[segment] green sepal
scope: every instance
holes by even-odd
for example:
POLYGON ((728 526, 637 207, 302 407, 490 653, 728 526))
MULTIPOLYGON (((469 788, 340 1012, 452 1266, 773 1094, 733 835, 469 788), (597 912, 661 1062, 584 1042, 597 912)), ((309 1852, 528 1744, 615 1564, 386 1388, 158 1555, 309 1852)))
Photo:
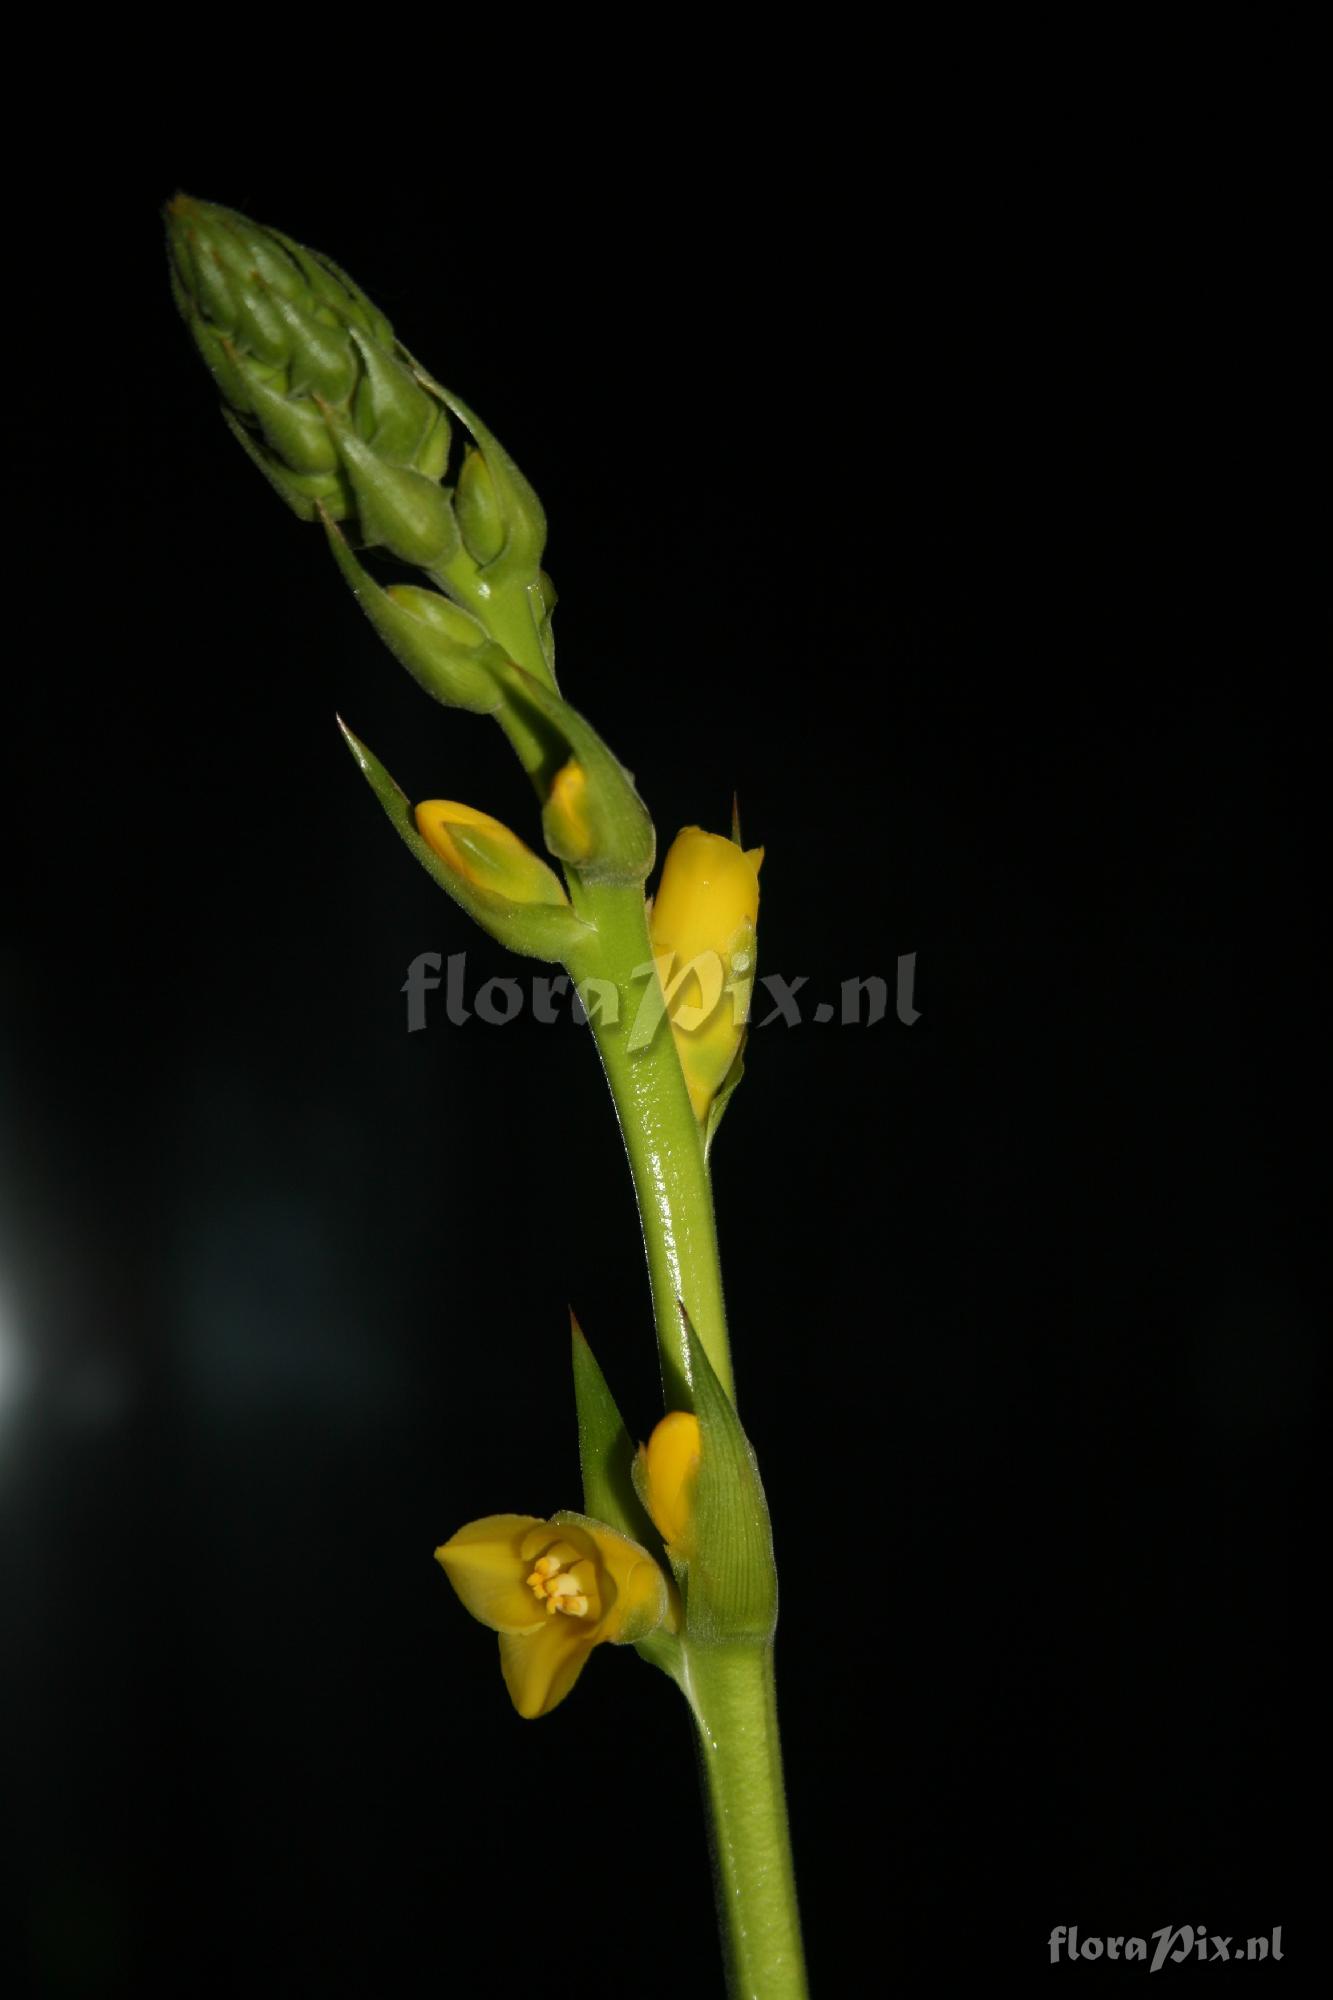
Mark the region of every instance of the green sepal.
POLYGON ((447 470, 452 435, 446 410, 440 406, 415 459, 415 469, 425 476, 441 483, 447 470))
POLYGON ((215 317, 254 357, 271 364, 287 364, 292 354, 292 331, 265 279, 254 270, 254 262, 235 229, 224 223, 207 231, 207 239, 194 259, 194 268, 201 280, 201 292, 215 317), (224 297, 230 310, 222 310, 224 297))
POLYGON ((332 520, 344 520, 354 511, 343 487, 341 474, 295 474, 275 461, 231 410, 223 407, 222 416, 232 434, 281 498, 304 521, 311 522, 318 518, 322 508, 332 520))
POLYGON ((455 489, 455 511, 464 543, 473 559, 481 566, 493 561, 505 546, 506 532, 497 494, 483 455, 477 448, 467 446, 455 489))
POLYGON ((301 272, 283 252, 281 240, 270 230, 233 210, 196 202, 190 204, 190 227, 202 224, 209 243, 215 245, 221 262, 243 286, 259 280, 275 297, 289 303, 299 300, 306 289, 301 272))
POLYGON ((636 1491, 633 1474, 637 1459, 635 1448, 602 1371, 574 1314, 570 1312, 572 1359, 584 1504, 589 1514, 649 1548, 660 1549, 660 1540, 636 1491))
POLYGON ((767 1640, 773 1634, 777 1615, 777 1577, 769 1513, 755 1454, 742 1428, 736 1410, 717 1377, 706 1350, 680 1304, 685 1367, 700 1428, 700 1463, 694 1490, 693 1547, 685 1589, 687 1638, 702 1643, 767 1640))
MULTIPOLYGON (((417 382, 410 370, 395 355, 356 331, 352 336, 359 350, 363 372, 353 400, 353 416, 359 433, 377 454, 397 464, 416 466, 426 441, 436 431, 441 407, 417 382)), ((444 457, 447 462, 448 433, 446 428, 444 457)))
POLYGON ((447 599, 438 597, 439 613, 433 624, 429 616, 429 601, 435 594, 409 585, 414 603, 420 603, 428 615, 418 616, 398 602, 369 575, 334 522, 324 520, 331 551, 356 600, 383 641, 423 689, 442 704, 491 715, 501 706, 502 691, 485 664, 489 657, 498 663, 503 657, 474 618, 447 599), (447 621, 456 621, 456 630, 476 633, 467 644, 445 628, 447 621))
POLYGON ((178 273, 184 290, 196 304, 203 317, 231 336, 236 332, 236 317, 233 295, 220 261, 205 252, 191 232, 174 229, 169 209, 168 223, 178 273))
POLYGON ((382 345, 392 350, 397 344, 391 323, 354 280, 328 255, 313 250, 275 229, 267 229, 265 233, 282 245, 304 276, 312 293, 340 319, 359 327, 382 345))
POLYGON ((587 782, 585 803, 592 831, 591 845, 572 849, 548 814, 543 817, 548 850, 577 869, 587 881, 626 884, 644 881, 654 865, 656 838, 652 820, 634 786, 633 779, 592 726, 557 693, 511 660, 495 669, 504 690, 508 715, 522 725, 528 739, 540 746, 536 764, 528 766, 543 800, 548 799, 555 777, 572 758, 582 766, 587 782))
POLYGON ((480 573, 492 590, 515 581, 525 586, 536 581, 546 538, 546 518, 537 494, 495 436, 468 406, 436 380, 400 344, 400 352, 424 388, 441 399, 465 427, 483 452, 497 511, 506 533, 500 552, 480 566, 480 573))
POLYGON ((553 627, 553 615, 558 599, 553 581, 545 571, 539 571, 535 583, 529 587, 528 594, 536 615, 539 643, 554 685, 555 641, 553 627))
POLYGON ((522 903, 480 888, 450 870, 418 832, 411 802, 380 762, 339 718, 339 727, 348 746, 396 832, 435 881, 487 933, 519 954, 559 962, 589 939, 592 930, 566 904, 522 903))
POLYGON ((611 1642, 620 1645, 639 1645, 657 1631, 666 1617, 669 1606, 669 1596, 665 1574, 655 1557, 639 1542, 637 1537, 615 1528, 615 1524, 596 1517, 562 1509, 550 1517, 552 1525, 571 1525, 590 1531, 599 1528, 613 1528, 638 1549, 655 1574, 658 1587, 652 1598, 641 1610, 637 1617, 623 1623, 611 1642))
POLYGON ((362 541, 382 546, 402 561, 424 568, 445 564, 461 544, 448 493, 434 480, 408 467, 388 463, 340 414, 324 404, 325 415, 356 502, 362 541))
POLYGON ((730 1067, 709 1106, 705 1124, 704 1143, 705 1159, 707 1159, 715 1136, 733 1094, 744 1076, 744 1056, 750 1027, 747 1021, 730 1067))
POLYGON ((277 304, 266 287, 242 280, 234 288, 235 312, 235 336, 239 344, 260 360, 275 365, 289 366, 293 356, 292 333, 277 304))
POLYGON ((336 447, 318 407, 311 400, 285 395, 251 374, 246 383, 250 406, 260 426, 267 444, 289 471, 299 474, 338 474, 339 460, 336 447))
POLYGON ((274 285, 271 293, 275 309, 286 321, 292 336, 290 391, 294 395, 320 394, 327 402, 343 405, 353 391, 357 374, 357 352, 347 331, 321 315, 332 316, 328 307, 312 307, 274 285))
POLYGON ((181 284, 173 269, 171 276, 173 295, 195 345, 224 400, 243 413, 250 410, 249 386, 229 335, 212 326, 199 311, 194 301, 181 284))

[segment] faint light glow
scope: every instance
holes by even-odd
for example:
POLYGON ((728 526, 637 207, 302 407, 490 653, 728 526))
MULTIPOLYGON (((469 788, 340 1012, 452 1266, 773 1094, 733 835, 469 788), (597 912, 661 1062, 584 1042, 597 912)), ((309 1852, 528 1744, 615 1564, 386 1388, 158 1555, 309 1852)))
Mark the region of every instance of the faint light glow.
POLYGON ((0 1420, 4 1419, 19 1403, 25 1390, 28 1373, 28 1359, 20 1340, 8 1294, 0 1290, 0 1420))

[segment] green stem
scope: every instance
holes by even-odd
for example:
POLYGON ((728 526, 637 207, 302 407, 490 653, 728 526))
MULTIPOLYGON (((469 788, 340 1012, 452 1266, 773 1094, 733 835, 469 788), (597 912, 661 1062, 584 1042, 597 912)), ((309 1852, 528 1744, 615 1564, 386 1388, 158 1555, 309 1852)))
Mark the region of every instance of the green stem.
POLYGON ((702 1140, 660 998, 641 888, 570 882, 577 912, 597 927, 595 936, 568 965, 576 983, 600 979, 607 987, 588 990, 589 1015, 618 1116, 631 1169, 643 1229, 667 1408, 690 1408, 692 1403, 677 1300, 683 1302, 717 1376, 735 1400, 711 1189, 702 1140), (649 1023, 656 1028, 640 1047, 631 1046, 649 1023))
MULTIPOLYGON (((720 1382, 735 1401, 710 1181, 703 1142, 663 1009, 654 1010, 659 994, 642 890, 591 884, 570 878, 577 912, 597 928, 591 942, 568 964, 575 981, 604 980, 606 989, 589 988, 586 1003, 624 1137, 642 1221, 667 1408, 691 1407, 692 1399, 677 1301, 682 1301, 720 1382)), ((686 1632, 660 1663, 679 1683, 696 1718, 719 1911, 731 1990, 738 2000, 803 2000, 806 1990, 782 1774, 771 1642, 702 1643, 686 1632)))
POLYGON ((710 1808, 715 1887, 732 1994, 745 2000, 802 2000, 807 1991, 783 1783, 771 1643, 685 1646, 679 1679, 696 1719, 705 1792, 710 1808))
MULTIPOLYGON (((496 589, 481 579, 476 562, 462 549, 449 561, 426 573, 443 588, 474 613, 492 638, 515 661, 548 686, 555 688, 554 676, 542 648, 539 627, 539 609, 533 598, 537 585, 526 585, 513 579, 496 589)), ((531 774, 532 767, 520 749, 520 757, 531 774)))

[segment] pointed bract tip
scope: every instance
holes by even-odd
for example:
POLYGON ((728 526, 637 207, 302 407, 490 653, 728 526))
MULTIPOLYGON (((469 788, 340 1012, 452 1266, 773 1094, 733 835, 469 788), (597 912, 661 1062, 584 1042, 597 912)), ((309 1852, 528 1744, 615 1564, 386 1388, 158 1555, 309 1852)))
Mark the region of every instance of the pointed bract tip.
POLYGON ((345 743, 362 769, 367 769, 365 747, 339 714, 335 714, 335 720, 345 743))

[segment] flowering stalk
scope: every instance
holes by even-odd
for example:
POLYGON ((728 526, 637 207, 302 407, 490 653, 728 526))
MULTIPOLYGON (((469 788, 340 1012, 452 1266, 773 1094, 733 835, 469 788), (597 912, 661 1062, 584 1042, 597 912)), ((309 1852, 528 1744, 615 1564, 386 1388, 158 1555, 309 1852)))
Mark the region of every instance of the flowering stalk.
POLYGON ((703 1140, 671 1034, 660 1029, 635 1048, 634 1030, 646 1006, 650 1020, 658 1011, 652 986, 654 957, 643 896, 636 891, 583 884, 571 889, 574 908, 590 928, 566 962, 576 982, 590 996, 589 1016, 621 1128, 636 1193, 648 1265, 666 1406, 688 1406, 691 1392, 689 1359, 682 1342, 680 1308, 683 1303, 728 1394, 734 1387, 711 1185, 703 1140), (593 983, 601 981, 612 990, 614 1002, 593 983))
POLYGON ((167 211, 174 297, 220 392, 231 432, 292 511, 322 527, 338 570, 388 648, 438 703, 496 719, 533 785, 548 861, 483 809, 436 797, 415 806, 371 751, 343 725, 348 746, 400 840, 462 910, 511 950, 564 964, 583 997, 619 1119, 640 1209, 667 1413, 637 1456, 605 1379, 576 1328, 573 1355, 584 1507, 548 1517, 496 1512, 463 1525, 436 1552, 463 1606, 498 1635, 503 1678, 518 1714, 535 1720, 566 1699, 602 1644, 633 1648, 677 1682, 697 1722, 725 1952, 734 1993, 756 2000, 801 2000, 805 1986, 783 1791, 773 1674, 777 1581, 764 1488, 737 1412, 707 1156, 741 1072, 763 851, 690 827, 671 846, 652 905, 644 897, 656 856, 656 831, 627 771, 557 686, 543 508, 486 424, 418 364, 365 294, 331 261, 232 212, 178 196, 167 211), (419 571, 423 583, 379 582, 372 569, 378 553, 419 571))

